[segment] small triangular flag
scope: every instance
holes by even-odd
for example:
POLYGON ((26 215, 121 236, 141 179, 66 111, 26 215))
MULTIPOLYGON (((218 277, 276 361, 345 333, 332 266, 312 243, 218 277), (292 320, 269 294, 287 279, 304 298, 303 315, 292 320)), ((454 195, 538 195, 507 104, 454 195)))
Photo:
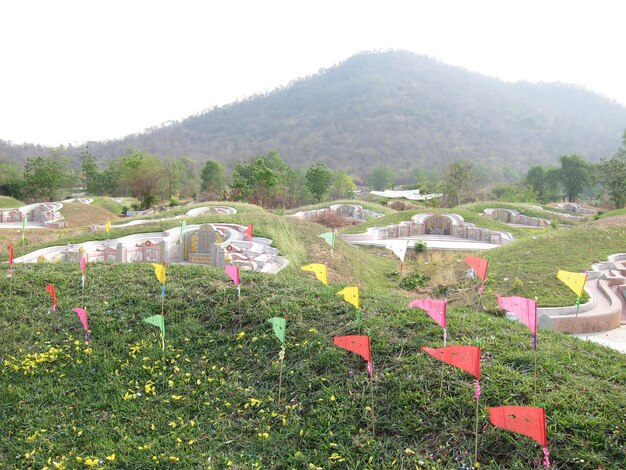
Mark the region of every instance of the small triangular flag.
POLYGON ((342 295, 345 301, 353 305, 358 309, 360 308, 359 303, 359 287, 346 287, 338 292, 337 291, 337 295, 342 295))
POLYGON ((318 280, 324 284, 328 286, 328 278, 326 265, 317 263, 306 265, 301 267, 302 270, 309 271, 313 272, 318 280))
POLYGON ((319 237, 323 239, 327 244, 331 246, 331 248, 334 248, 335 244, 335 235, 334 230, 333 232, 329 232, 319 235, 319 237))
POLYGON ((154 269, 156 277, 161 284, 164 284, 166 279, 166 264, 164 261, 163 264, 153 263, 151 263, 154 269))
POLYGON ((231 278, 234 283, 238 286, 240 285, 239 268, 236 266, 230 265, 226 265, 225 267, 225 271, 227 275, 231 278))
POLYGON ((578 297, 582 297, 584 294, 584 288, 587 278, 587 273, 578 273, 559 270, 557 274, 557 278, 567 285, 578 297))
POLYGON ((144 321, 155 326, 159 327, 163 336, 165 336, 165 329, 164 316, 159 314, 149 317, 146 318, 142 321, 144 321))
POLYGON ((74 311, 77 315, 85 331, 86 335, 86 340, 89 340, 89 335, 88 320, 87 313, 86 309, 80 308, 73 308, 72 311, 74 311))
POLYGON ((286 319, 281 317, 274 317, 266 321, 272 324, 273 330, 277 338, 283 343, 285 342, 286 332, 286 319))

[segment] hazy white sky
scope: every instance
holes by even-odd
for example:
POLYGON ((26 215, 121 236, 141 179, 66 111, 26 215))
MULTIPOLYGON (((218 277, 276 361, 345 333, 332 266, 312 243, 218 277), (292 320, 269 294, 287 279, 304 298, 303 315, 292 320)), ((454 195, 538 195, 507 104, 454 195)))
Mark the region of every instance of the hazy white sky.
POLYGON ((178 120, 201 111, 277 87, 336 64, 363 50, 405 49, 508 81, 559 82, 576 83, 626 105, 626 74, 624 22, 626 3, 620 1, 536 0, 408 0, 404 1, 336 0, 232 0, 228 1, 200 0, 22 0, 0 2, 0 139, 54 145, 117 138, 172 120, 178 120))

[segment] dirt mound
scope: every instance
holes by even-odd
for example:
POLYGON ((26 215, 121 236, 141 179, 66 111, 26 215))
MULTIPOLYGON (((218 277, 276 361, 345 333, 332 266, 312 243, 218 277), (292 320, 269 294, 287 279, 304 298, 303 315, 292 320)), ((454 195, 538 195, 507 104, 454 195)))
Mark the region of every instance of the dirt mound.
POLYGON ((67 222, 69 228, 88 227, 94 224, 103 224, 109 221, 113 221, 119 218, 118 216, 103 208, 91 205, 78 203, 64 203, 60 212, 64 217, 64 221, 67 222))
POLYGON ((621 215, 617 216, 604 218, 591 222, 590 225, 597 226, 605 227, 618 226, 626 226, 626 215, 621 215))

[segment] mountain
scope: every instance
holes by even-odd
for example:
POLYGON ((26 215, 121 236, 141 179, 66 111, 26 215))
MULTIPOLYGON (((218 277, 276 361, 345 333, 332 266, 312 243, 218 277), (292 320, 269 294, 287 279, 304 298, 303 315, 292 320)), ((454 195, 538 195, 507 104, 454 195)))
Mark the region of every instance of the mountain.
POLYGON ((286 162, 297 167, 306 168, 313 162, 321 161, 334 168, 342 168, 357 176, 364 176, 373 164, 383 163, 402 173, 418 168, 436 169, 458 159, 472 159, 480 167, 512 174, 527 169, 530 165, 556 163, 559 156, 566 153, 578 153, 593 161, 612 155, 620 146, 622 133, 626 127, 626 108, 609 99, 576 86, 561 84, 508 83, 409 52, 395 51, 380 53, 362 53, 317 74, 291 83, 270 93, 209 110, 175 123, 113 141, 87 143, 93 153, 104 158, 118 156, 131 147, 163 156, 188 156, 200 161, 213 159, 226 163, 245 159, 275 148, 286 162))

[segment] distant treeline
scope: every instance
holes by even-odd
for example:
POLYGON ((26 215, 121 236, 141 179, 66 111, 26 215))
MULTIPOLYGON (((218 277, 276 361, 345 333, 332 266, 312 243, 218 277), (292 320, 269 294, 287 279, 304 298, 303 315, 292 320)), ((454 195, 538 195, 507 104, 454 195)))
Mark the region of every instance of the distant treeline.
MULTIPOLYGON (((604 97, 575 86, 559 84, 508 83, 444 64, 423 56, 398 51, 357 55, 338 65, 269 93, 204 112, 186 119, 113 141, 88 143, 89 150, 104 160, 116 158, 131 148, 160 157, 186 157, 201 165, 209 158, 231 169, 236 162, 275 148, 288 165, 303 171, 315 161, 335 170, 340 169, 353 176, 357 183, 365 183, 372 167, 382 163, 400 175, 399 183, 411 183, 414 172, 438 173, 455 161, 471 160, 478 174, 488 173, 491 181, 514 182, 533 165, 556 165, 560 155, 579 154, 593 162, 610 157, 620 144, 620 137, 626 125, 626 108, 604 97)), ((0 156, 25 163, 26 157, 41 153, 40 149, 27 146, 12 147, 0 142, 0 156)), ((65 149, 69 156, 78 157, 84 147, 65 149)))

